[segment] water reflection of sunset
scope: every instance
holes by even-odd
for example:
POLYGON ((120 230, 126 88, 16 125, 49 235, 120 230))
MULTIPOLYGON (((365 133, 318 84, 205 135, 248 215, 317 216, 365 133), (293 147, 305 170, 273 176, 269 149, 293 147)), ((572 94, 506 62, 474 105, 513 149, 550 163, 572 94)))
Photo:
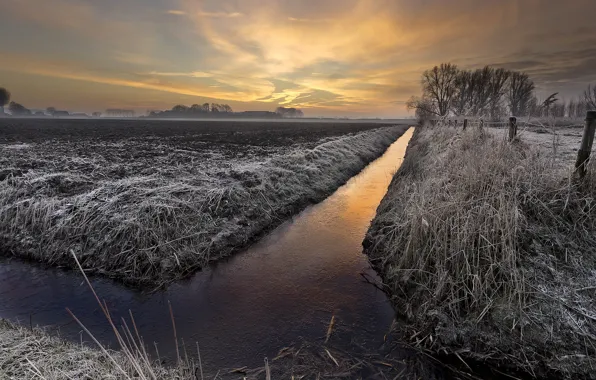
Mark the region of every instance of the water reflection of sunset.
POLYGON ((395 142, 387 151, 375 164, 368 167, 362 172, 360 176, 353 178, 351 181, 357 182, 357 186, 347 186, 342 189, 342 196, 344 204, 341 216, 345 219, 346 223, 358 229, 360 234, 364 234, 368 227, 368 223, 372 220, 376 212, 376 208, 385 194, 390 183, 393 175, 400 165, 404 157, 408 142, 413 133, 414 129, 412 128, 404 134, 404 137, 395 142), (364 219, 367 223, 362 223, 364 219))

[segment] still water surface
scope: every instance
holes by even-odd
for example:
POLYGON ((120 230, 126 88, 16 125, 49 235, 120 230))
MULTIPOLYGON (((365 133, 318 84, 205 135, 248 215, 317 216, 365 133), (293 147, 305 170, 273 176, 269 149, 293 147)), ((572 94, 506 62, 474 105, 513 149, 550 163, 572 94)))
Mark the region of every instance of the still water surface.
MULTIPOLYGON (((199 341, 204 366, 215 368, 262 365, 264 356, 273 357, 282 348, 305 339, 310 341, 323 338, 332 315, 336 316, 337 328, 333 338, 335 344, 347 349, 355 342, 370 349, 378 348, 391 324, 394 313, 385 295, 362 279, 361 273, 377 278, 362 252, 362 240, 394 173, 402 162, 407 144, 413 133, 411 128, 379 158, 321 203, 310 207, 272 232, 248 250, 195 275, 192 279, 175 284, 162 292, 147 294, 127 289, 107 279, 91 279, 99 297, 105 299, 114 317, 127 316, 129 308, 133 313, 139 330, 151 348, 156 341, 161 357, 175 358, 175 348, 168 306, 170 300, 174 311, 178 336, 191 347, 199 341)), ((24 324, 50 326, 72 341, 89 340, 67 314, 65 307, 70 308, 101 342, 117 347, 104 317, 79 273, 45 268, 13 260, 0 262, 0 317, 20 320, 24 324)))

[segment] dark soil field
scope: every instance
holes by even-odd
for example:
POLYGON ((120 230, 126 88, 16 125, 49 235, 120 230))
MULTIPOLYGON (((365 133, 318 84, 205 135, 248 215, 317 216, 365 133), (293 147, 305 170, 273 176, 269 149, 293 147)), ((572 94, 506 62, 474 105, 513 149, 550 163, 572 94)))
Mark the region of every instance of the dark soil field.
POLYGON ((115 141, 128 138, 163 138, 174 139, 178 144, 211 143, 218 143, 267 146, 286 146, 298 143, 313 144, 323 138, 375 129, 384 126, 395 125, 395 123, 339 121, 335 122, 287 121, 258 121, 213 120, 203 121, 179 120, 107 119, 54 119, 0 118, 0 143, 29 142, 42 142, 53 139, 74 141, 82 139, 89 139, 107 141, 115 141))
POLYGON ((188 275, 210 263, 241 249, 309 204, 322 200, 385 151, 407 129, 375 123, 244 122, 232 121, 5 119, 0 121, 0 254, 21 257, 57 266, 74 267, 72 254, 76 254, 86 270, 134 284, 163 284, 188 275))

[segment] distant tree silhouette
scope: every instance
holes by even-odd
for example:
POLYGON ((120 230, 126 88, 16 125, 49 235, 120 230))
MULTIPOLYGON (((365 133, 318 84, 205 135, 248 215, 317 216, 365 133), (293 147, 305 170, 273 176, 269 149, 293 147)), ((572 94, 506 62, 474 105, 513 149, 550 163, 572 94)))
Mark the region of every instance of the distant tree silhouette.
POLYGON ((22 105, 13 101, 14 102, 10 102, 9 107, 9 111, 10 111, 12 115, 19 116, 29 116, 31 115, 31 111, 22 105))
POLYGON ((211 106, 211 113, 231 113, 233 112, 232 108, 228 105, 226 104, 222 104, 212 103, 211 106))
POLYGON ((301 118, 304 116, 303 111, 299 110, 300 109, 292 108, 278 107, 275 112, 282 117, 287 118, 301 118))
POLYGON ((530 104, 534 94, 535 84, 526 73, 513 72, 510 79, 508 89, 506 96, 512 116, 524 116, 528 114, 530 104))
POLYGON ((549 108, 548 116, 559 118, 565 117, 565 110, 566 108, 565 103, 556 101, 558 102, 553 103, 549 108))
POLYGON ((203 107, 202 105, 194 104, 192 106, 191 104, 190 111, 195 114, 201 113, 204 113, 203 107))
POLYGON ((173 113, 174 112, 179 113, 185 113, 189 108, 187 106, 183 105, 177 105, 172 108, 173 113))
POLYGON ((589 110, 596 110, 596 85, 594 86, 589 85, 587 89, 585 90, 584 95, 584 101, 586 105, 589 110))
POLYGON ((47 113, 52 116, 55 114, 56 110, 56 108, 54 107, 48 107, 46 110, 47 113))
POLYGON ((1 113, 4 113, 4 106, 9 103, 11 95, 9 91, 4 88, 0 88, 0 109, 1 113))

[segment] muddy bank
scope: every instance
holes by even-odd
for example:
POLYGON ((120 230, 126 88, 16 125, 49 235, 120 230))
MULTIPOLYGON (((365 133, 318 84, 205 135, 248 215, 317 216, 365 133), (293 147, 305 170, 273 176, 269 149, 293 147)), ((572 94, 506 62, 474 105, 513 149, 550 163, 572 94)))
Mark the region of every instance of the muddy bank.
MULTIPOLYGON (((65 160, 52 156, 53 152, 63 150, 69 151, 68 142, 58 142, 39 153, 42 157, 37 161, 61 164, 60 168, 50 165, 31 168, 17 176, 11 175, 0 182, 0 250, 2 254, 26 258, 56 266, 73 267, 70 251, 75 253, 88 273, 96 273, 136 285, 161 285, 186 276, 214 261, 240 250, 308 205, 322 200, 385 151, 408 128, 397 126, 324 139, 312 149, 299 145, 265 156, 249 152, 238 160, 228 160, 226 154, 217 151, 204 153, 204 149, 184 150, 185 159, 180 158, 179 148, 162 143, 154 148, 160 151, 145 159, 160 160, 144 166, 152 172, 127 167, 144 158, 128 157, 126 152, 143 151, 129 146, 124 149, 117 143, 110 145, 114 150, 126 150, 121 158, 122 168, 101 176, 105 156, 82 157, 94 144, 88 142, 65 160)), ((17 163, 24 155, 35 161, 36 157, 28 153, 37 148, 38 144, 8 144, 1 147, 17 163)))
POLYGON ((380 272, 397 312, 404 320, 404 329, 412 344, 436 354, 449 355, 509 373, 523 373, 540 378, 595 378, 592 368, 596 363, 596 291, 593 285, 596 278, 596 184, 594 175, 582 184, 573 180, 571 168, 553 159, 553 151, 521 141, 506 143, 503 132, 419 127, 411 141, 403 165, 395 176, 366 237, 364 245, 374 267, 380 272))

